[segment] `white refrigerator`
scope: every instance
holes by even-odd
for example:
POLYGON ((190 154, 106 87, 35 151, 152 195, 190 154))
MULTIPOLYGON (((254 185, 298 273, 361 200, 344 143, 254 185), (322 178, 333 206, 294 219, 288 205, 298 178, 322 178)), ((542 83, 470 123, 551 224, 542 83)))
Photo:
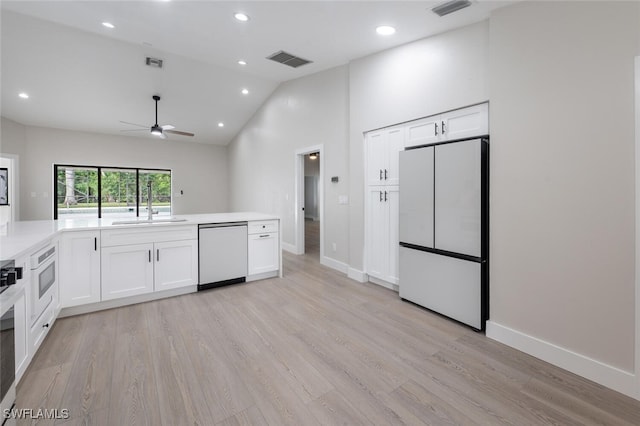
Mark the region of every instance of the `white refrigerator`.
POLYGON ((399 281, 399 291, 400 297, 468 325, 477 330, 484 330, 488 314, 488 153, 488 136, 413 148, 400 152, 399 281))

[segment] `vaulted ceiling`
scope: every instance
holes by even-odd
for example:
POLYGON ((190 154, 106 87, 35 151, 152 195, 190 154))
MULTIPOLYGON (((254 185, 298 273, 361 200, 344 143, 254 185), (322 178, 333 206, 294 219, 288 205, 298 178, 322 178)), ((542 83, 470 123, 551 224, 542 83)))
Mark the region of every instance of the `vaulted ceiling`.
POLYGON ((514 2, 475 0, 471 6, 441 18, 429 10, 443 1, 178 1, 3 1, 1 5, 1 115, 27 125, 153 138, 147 131, 122 132, 136 127, 119 123, 124 121, 151 126, 155 122, 153 94, 160 95, 158 122, 196 133, 194 138, 172 135, 170 139, 227 145, 280 83, 341 65, 360 57, 485 19, 492 10, 514 2), (314 62, 298 68, 293 68, 265 59, 280 49, 314 62), (397 31, 391 36, 379 36, 374 29, 381 25, 392 25, 397 31), (153 68, 145 64, 146 56, 163 59, 163 69, 153 68), (251 18, 243 23, 234 18, 235 12, 244 12, 251 18), (102 22, 111 22, 115 28, 104 27, 102 22), (28 93, 29 99, 19 98, 19 93, 28 93))

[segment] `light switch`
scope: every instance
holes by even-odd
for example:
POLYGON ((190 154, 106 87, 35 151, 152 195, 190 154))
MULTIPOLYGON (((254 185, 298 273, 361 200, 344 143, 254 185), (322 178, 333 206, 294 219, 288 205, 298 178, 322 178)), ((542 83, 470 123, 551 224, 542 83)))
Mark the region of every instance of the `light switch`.
POLYGON ((338 198, 338 204, 344 205, 348 204, 348 196, 346 195, 340 195, 338 198))

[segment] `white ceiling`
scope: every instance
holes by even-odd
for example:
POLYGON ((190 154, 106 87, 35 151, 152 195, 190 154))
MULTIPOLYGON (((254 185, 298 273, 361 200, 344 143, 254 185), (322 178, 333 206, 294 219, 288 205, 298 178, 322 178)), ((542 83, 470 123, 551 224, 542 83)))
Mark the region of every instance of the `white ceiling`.
MULTIPOLYGON (((1 115, 24 124, 103 133, 133 135, 120 130, 132 128, 121 124, 121 120, 150 126, 155 122, 152 95, 160 94, 159 124, 173 124, 177 129, 194 132, 196 137, 170 136, 174 140, 227 145, 280 83, 341 65, 360 57, 485 19, 493 9, 514 3, 510 1, 475 1, 472 6, 440 19, 429 10, 444 1, 232 1, 3 1, 1 5, 2 20, 1 35, 1 115), (264 59, 281 49, 314 62, 296 69, 264 59), (145 56, 159 57, 166 62, 162 70, 146 67, 145 56), (384 37, 375 34, 378 25, 393 25, 397 30, 395 35, 384 37), (233 14, 244 11, 251 19, 244 23, 235 20, 233 14), (107 29, 100 24, 105 21, 114 23, 115 29, 107 29), (22 91, 31 97, 25 100, 16 96, 22 91), (248 62, 246 66, 237 65, 239 58, 248 62), (240 94, 242 87, 251 91, 248 95, 240 94), (217 122, 225 122, 224 128, 218 128, 217 122)), ((143 131, 132 133, 144 137, 154 137, 143 131)))

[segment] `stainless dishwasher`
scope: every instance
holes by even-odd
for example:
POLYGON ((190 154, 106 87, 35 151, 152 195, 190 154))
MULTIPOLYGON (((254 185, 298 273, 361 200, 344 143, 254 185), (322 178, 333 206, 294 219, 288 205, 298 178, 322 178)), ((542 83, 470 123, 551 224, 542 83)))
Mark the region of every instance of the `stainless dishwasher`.
POLYGON ((248 244, 247 231, 247 222, 230 222, 232 223, 202 224, 198 226, 199 242, 199 278, 198 291, 225 285, 245 282, 247 273, 247 248, 248 244))

